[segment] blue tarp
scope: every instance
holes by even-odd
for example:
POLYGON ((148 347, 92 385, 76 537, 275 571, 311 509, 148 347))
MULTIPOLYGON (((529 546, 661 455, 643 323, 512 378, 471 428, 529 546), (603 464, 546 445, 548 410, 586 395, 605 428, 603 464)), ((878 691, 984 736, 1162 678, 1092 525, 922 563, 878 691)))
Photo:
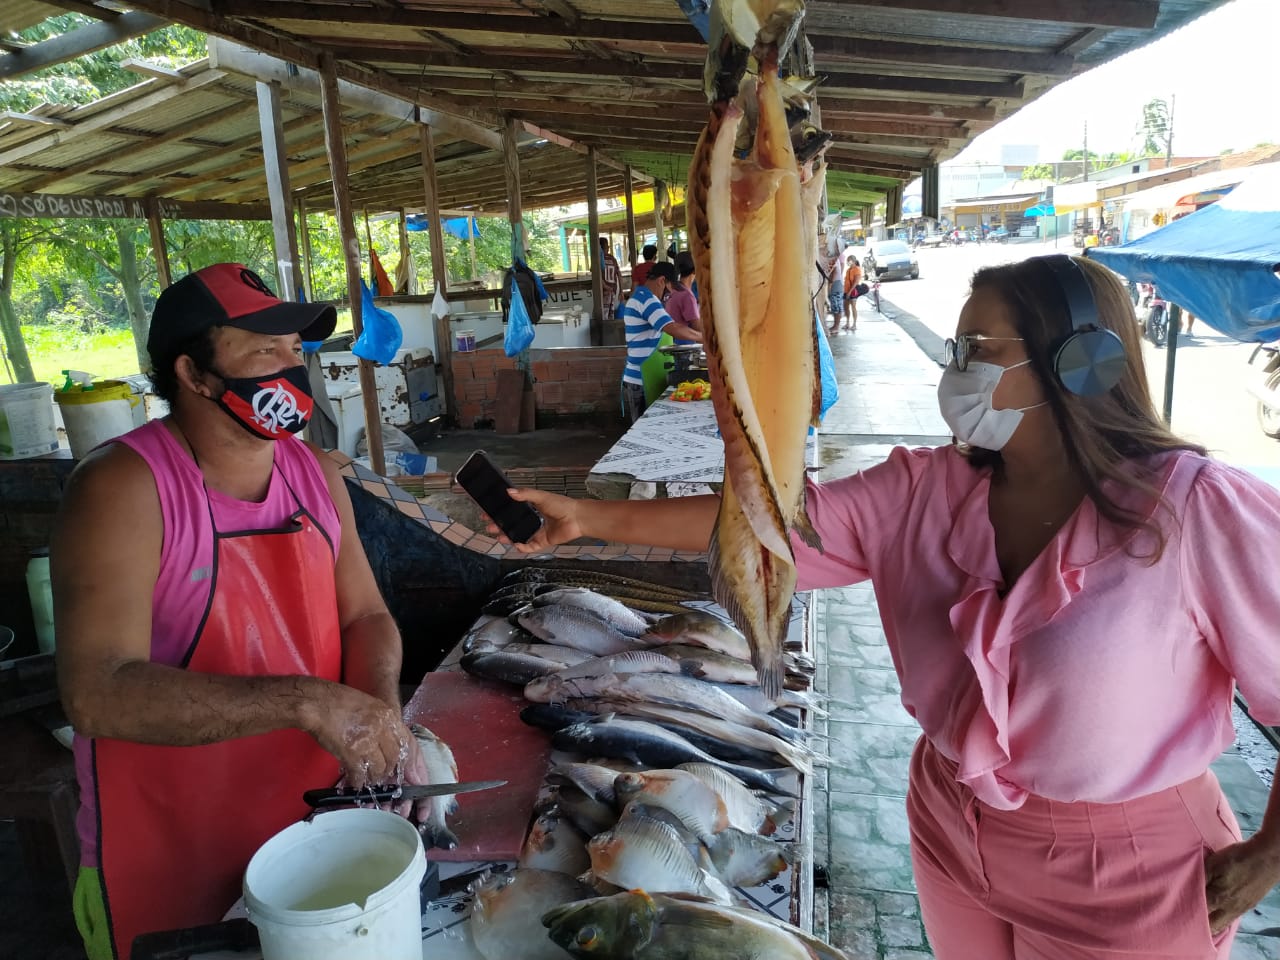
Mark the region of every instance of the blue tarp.
POLYGON ((1086 254, 1131 281, 1153 283, 1164 298, 1190 312, 1217 331, 1242 341, 1266 342, 1280 338, 1280 180, 1280 164, 1252 170, 1228 196, 1139 239, 1121 246, 1089 248, 1086 254))
MULTIPOLYGON (((458 217, 443 220, 442 225, 444 231, 460 239, 469 239, 468 226, 470 226, 473 236, 479 237, 479 230, 476 218, 458 217)), ((416 214, 406 217, 406 229, 413 232, 426 231, 429 227, 429 219, 424 215, 416 214)))

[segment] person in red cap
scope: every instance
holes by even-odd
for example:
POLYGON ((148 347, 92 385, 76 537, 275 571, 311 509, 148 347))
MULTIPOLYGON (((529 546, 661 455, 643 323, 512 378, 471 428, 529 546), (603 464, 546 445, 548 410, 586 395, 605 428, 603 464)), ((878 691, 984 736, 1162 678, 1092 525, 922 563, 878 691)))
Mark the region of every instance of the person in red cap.
POLYGON ((148 341, 155 392, 170 404, 170 414, 100 447, 83 460, 68 481, 50 551, 58 624, 57 665, 63 705, 74 727, 82 865, 73 904, 90 960, 128 956, 137 934, 217 922, 238 898, 245 865, 262 842, 308 813, 301 793, 345 779, 351 787, 395 781, 426 782, 425 764, 401 716, 398 686, 402 645, 354 527, 351 503, 335 463, 298 437, 314 407, 300 344, 329 337, 337 321, 333 306, 279 301, 256 274, 239 264, 221 263, 192 273, 163 290, 154 308, 148 341))

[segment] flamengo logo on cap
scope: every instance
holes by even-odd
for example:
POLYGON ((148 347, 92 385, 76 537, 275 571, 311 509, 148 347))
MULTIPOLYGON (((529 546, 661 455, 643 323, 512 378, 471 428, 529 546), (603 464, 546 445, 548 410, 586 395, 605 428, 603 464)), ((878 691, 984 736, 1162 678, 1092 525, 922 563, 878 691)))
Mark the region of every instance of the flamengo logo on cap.
POLYGON ((296 422, 300 424, 306 421, 300 412, 297 398, 283 382, 277 381, 273 385, 262 388, 254 397, 252 403, 255 421, 270 433, 291 432, 290 428, 296 422))

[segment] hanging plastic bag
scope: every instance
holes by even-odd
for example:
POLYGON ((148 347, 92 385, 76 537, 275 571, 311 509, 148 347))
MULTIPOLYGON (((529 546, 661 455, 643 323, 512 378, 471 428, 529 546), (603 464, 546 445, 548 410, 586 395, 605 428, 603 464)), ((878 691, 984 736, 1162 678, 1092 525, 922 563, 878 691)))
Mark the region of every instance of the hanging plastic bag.
POLYGON ((815 321, 817 328, 819 359, 819 370, 821 386, 820 419, 824 418, 829 409, 838 402, 839 394, 835 371, 834 359, 821 318, 815 312, 815 321))
POLYGON ((371 291, 362 279, 361 286, 363 330, 350 349, 357 357, 375 363, 386 365, 392 362, 403 341, 403 333, 395 316, 375 305, 371 291))
POLYGON ((451 311, 450 306, 439 285, 437 285, 432 303, 431 314, 438 318, 443 318, 448 316, 451 311))
POLYGON ((510 300, 508 323, 504 338, 504 351, 506 356, 514 358, 532 345, 535 337, 535 331, 519 289, 513 276, 510 282, 511 288, 509 292, 510 300))

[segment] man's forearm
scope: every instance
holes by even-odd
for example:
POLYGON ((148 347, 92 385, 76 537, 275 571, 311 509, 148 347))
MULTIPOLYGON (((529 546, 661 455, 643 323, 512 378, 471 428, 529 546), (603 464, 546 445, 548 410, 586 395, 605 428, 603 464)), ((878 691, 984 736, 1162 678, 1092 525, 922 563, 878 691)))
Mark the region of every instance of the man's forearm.
POLYGON ((371 695, 389 704, 399 712, 402 707, 399 691, 399 680, 402 661, 402 643, 398 628, 392 616, 387 611, 358 619, 347 626, 342 633, 343 655, 343 679, 346 684, 371 695))
POLYGON ((577 520, 584 536, 622 543, 640 544, 689 551, 706 551, 721 501, 714 495, 641 501, 621 500, 578 500, 577 520))
POLYGON ((90 737, 107 737, 155 745, 188 746, 206 744, 288 728, 311 729, 316 710, 322 710, 326 681, 304 676, 246 677, 190 671, 143 661, 128 661, 92 677, 74 678, 63 686, 63 704, 78 734, 90 737))

